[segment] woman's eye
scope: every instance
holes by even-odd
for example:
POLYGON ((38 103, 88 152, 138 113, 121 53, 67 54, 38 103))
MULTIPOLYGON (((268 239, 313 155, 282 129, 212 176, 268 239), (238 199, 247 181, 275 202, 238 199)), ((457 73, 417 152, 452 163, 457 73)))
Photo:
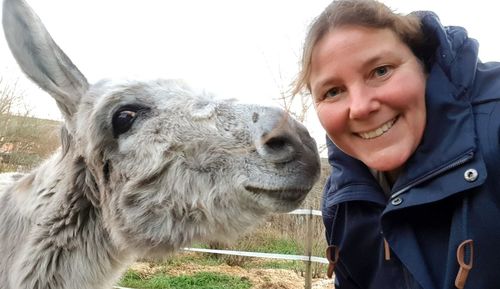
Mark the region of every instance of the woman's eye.
POLYGON ((390 71, 390 67, 386 65, 387 66, 381 66, 374 69, 373 74, 376 77, 381 77, 387 75, 390 71))
POLYGON ((336 96, 342 92, 342 90, 340 88, 336 87, 334 88, 333 88, 327 91, 325 95, 325 98, 331 98, 336 96))

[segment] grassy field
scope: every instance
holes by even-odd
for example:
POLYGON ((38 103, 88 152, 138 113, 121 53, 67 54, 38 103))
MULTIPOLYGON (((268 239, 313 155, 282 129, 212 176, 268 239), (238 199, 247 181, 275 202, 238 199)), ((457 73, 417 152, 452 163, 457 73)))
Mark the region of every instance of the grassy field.
MULTIPOLYGON (((201 253, 181 252, 170 259, 162 261, 154 260, 144 260, 130 268, 119 283, 119 286, 133 288, 165 288, 188 289, 217 288, 287 289, 303 288, 304 284, 303 278, 305 274, 305 263, 301 261, 293 261, 201 253), (209 283, 205 282, 206 278, 211 278, 209 283), (171 282, 177 282, 174 287, 171 282), (225 288, 220 284, 227 284, 225 288)), ((283 214, 273 216, 266 222, 250 233, 243 236, 233 244, 197 244, 192 247, 236 250, 240 251, 303 255, 305 250, 305 216, 283 214)), ((314 229, 313 256, 323 256, 326 245, 321 219, 316 217, 313 223, 314 229)), ((326 272, 326 265, 313 262, 312 269, 313 278, 325 278, 326 272)))
POLYGON ((60 123, 56 121, 39 119, 35 118, 7 115, 0 115, 0 172, 15 171, 29 171, 56 150, 59 146, 59 139, 58 135, 60 123))
POLYGON ((202 289, 200 288, 209 289, 246 289, 251 288, 252 285, 249 280, 244 278, 231 276, 224 274, 209 272, 201 272, 186 276, 175 276, 175 277, 163 275, 156 275, 145 278, 135 271, 129 270, 122 279, 121 285, 133 288, 156 289, 202 289))
POLYGON ((224 259, 215 255, 189 252, 180 252, 171 259, 164 261, 150 261, 144 260, 135 264, 128 269, 118 284, 120 286, 130 288, 160 288, 195 289, 210 288, 205 281, 210 277, 214 288, 238 288, 267 289, 302 289, 304 285, 304 279, 301 273, 303 262, 253 258, 248 258, 241 266, 227 264, 224 259), (226 287, 221 286, 218 282, 224 283, 226 287), (173 287, 172 282, 177 282, 173 287))
MULTIPOLYGON (((143 260, 140 266, 131 266, 120 282, 119 286, 134 288, 152 288, 201 289, 222 288, 244 289, 248 288, 271 289, 291 289, 304 287, 293 287, 291 279, 304 275, 305 263, 298 261, 285 261, 247 257, 193 253, 182 253, 166 261, 143 260), (272 277, 270 272, 280 277, 272 277)), ((29 171, 51 154, 59 147, 59 122, 55 121, 7 115, 0 115, 0 172, 13 171, 29 171)), ((306 216, 279 214, 271 217, 250 233, 245 235, 233 244, 199 244, 197 247, 243 251, 303 255, 305 251, 306 235, 306 216)), ((320 209, 322 187, 330 169, 324 159, 322 177, 303 204, 302 208, 320 209)), ((323 226, 319 217, 313 217, 313 256, 323 256, 326 245, 323 226)), ((323 277, 326 273, 326 266, 314 262, 312 270, 315 278, 323 277)))

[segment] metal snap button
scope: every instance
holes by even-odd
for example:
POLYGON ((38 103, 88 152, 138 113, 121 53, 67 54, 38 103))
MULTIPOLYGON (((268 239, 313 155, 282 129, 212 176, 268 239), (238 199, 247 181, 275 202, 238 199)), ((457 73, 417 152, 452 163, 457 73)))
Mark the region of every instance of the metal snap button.
POLYGON ((397 198, 394 198, 391 202, 392 205, 396 206, 400 205, 403 201, 403 199, 399 197, 395 197, 397 198))
POLYGON ((477 179, 478 175, 478 174, 477 170, 473 169, 467 169, 464 174, 464 176, 465 180, 469 182, 473 182, 477 179))

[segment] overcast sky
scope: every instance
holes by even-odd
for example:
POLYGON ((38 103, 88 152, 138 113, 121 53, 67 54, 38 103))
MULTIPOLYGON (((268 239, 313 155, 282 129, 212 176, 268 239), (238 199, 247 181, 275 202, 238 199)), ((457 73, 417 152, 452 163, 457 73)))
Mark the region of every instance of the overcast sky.
MULTIPOLYGON (((309 23, 331 1, 323 0, 256 0, 250 1, 228 0, 28 0, 40 17, 55 40, 92 83, 102 78, 183 78, 196 85, 203 87, 222 98, 235 98, 245 102, 276 105, 280 92, 287 88, 298 70, 297 65, 305 32, 309 23)), ((398 12, 407 13, 416 10, 434 10, 445 25, 458 25, 466 27, 470 36, 480 40, 480 56, 483 61, 500 60, 500 41, 498 37, 500 26, 500 18, 491 1, 395 0, 382 1, 398 12)), ((26 80, 15 63, 2 36, 0 42, 0 76, 11 81, 17 81, 27 94, 27 101, 33 113, 38 117, 59 119, 60 115, 53 100, 26 80)), ((321 144, 325 138, 313 114, 306 124, 321 144)))

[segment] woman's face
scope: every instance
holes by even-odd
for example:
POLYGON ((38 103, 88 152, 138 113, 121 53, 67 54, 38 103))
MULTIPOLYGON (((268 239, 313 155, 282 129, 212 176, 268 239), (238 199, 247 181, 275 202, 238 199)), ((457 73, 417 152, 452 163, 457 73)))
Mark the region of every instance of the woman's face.
POLYGON ((310 82, 311 91, 315 101, 315 107, 320 121, 330 138, 340 149, 351 156, 364 162, 368 167, 381 171, 394 172, 403 166, 421 141, 426 121, 425 88, 426 77, 422 65, 406 44, 401 41, 392 30, 369 28, 358 26, 344 26, 330 31, 315 45, 312 55, 310 82))

